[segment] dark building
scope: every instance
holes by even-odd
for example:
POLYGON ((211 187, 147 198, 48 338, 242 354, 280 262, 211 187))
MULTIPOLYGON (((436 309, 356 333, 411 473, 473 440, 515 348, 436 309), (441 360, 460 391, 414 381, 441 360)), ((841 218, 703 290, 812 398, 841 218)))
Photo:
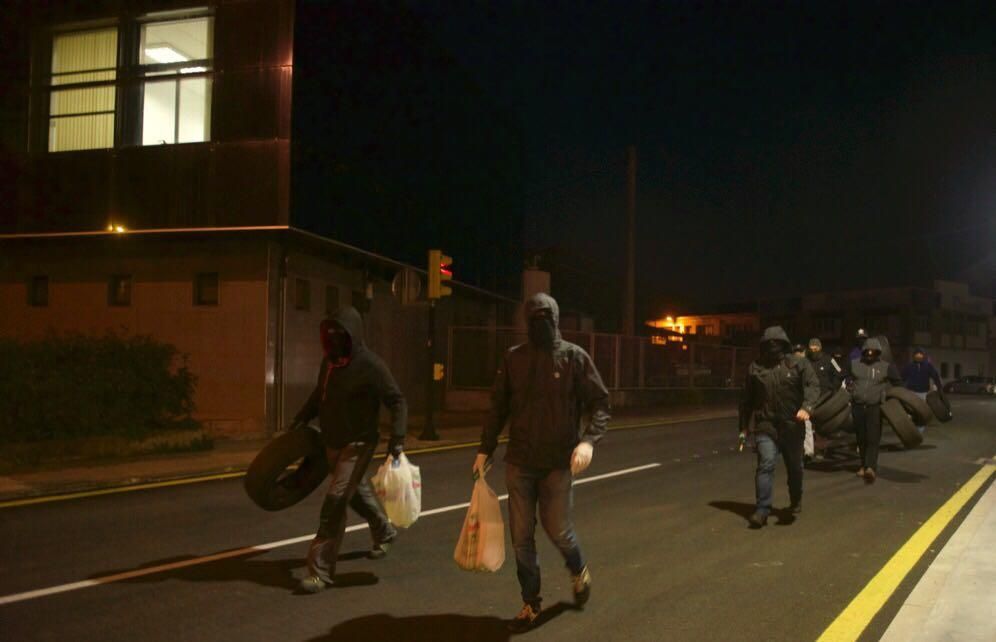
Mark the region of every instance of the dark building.
POLYGON ((3 12, 0 107, 0 297, 4 311, 0 337, 34 338, 50 330, 96 332, 117 329, 156 335, 186 352, 201 382, 197 400, 200 418, 217 434, 250 434, 274 429, 286 422, 311 388, 319 357, 315 335, 318 321, 338 305, 352 303, 364 311, 372 345, 390 362, 417 412, 424 404, 428 361, 424 307, 392 290, 392 278, 412 265, 424 268, 426 249, 438 246, 454 257, 459 287, 440 307, 437 343, 444 346, 449 324, 484 326, 511 323, 516 302, 472 285, 514 291, 518 278, 521 219, 521 155, 517 130, 486 98, 400 2, 314 2, 286 0, 96 0, 85 2, 15 2, 3 12))

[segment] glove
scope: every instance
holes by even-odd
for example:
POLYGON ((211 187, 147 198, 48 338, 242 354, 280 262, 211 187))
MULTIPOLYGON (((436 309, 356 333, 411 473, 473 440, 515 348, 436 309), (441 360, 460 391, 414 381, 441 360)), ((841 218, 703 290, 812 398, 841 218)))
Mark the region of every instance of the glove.
POLYGON ((404 442, 404 436, 400 436, 392 435, 388 443, 387 451, 393 458, 398 459, 403 452, 404 442))
POLYGON ((572 455, 571 462, 571 470, 572 474, 576 475, 584 471, 590 464, 593 454, 593 447, 591 443, 582 441, 575 449, 572 455))
POLYGON ((478 453, 475 458, 472 470, 476 478, 479 475, 483 475, 487 466, 487 463, 489 456, 483 453, 478 453))

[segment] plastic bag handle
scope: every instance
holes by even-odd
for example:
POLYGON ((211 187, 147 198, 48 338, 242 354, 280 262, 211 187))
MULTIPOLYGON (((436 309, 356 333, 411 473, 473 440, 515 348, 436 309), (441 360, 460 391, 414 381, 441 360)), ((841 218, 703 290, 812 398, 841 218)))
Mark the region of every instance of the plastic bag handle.
POLYGON ((488 458, 485 463, 483 473, 483 475, 479 469, 474 469, 472 472, 472 477, 475 482, 483 476, 484 476, 489 472, 492 467, 493 462, 493 458, 488 458))

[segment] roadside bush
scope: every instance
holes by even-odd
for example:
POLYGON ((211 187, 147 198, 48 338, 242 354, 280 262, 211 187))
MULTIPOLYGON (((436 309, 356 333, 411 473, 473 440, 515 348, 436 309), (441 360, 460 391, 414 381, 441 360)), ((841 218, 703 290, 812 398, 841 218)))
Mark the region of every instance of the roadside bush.
POLYGON ((79 334, 53 335, 34 341, 0 340, 0 441, 5 443, 107 436, 141 439, 158 431, 200 427, 191 417, 196 378, 187 367, 187 358, 172 345, 146 336, 125 336, 109 333, 103 336, 90 336, 79 334))

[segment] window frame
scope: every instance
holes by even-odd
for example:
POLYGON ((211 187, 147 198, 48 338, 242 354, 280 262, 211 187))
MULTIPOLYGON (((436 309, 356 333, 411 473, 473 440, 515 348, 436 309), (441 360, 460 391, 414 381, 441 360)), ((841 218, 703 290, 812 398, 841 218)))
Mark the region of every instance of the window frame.
POLYGON ((119 273, 110 275, 108 282, 108 305, 111 307, 129 307, 132 305, 134 280, 132 274, 119 273), (127 282, 127 294, 125 302, 117 299, 117 284, 120 282, 127 282))
POLYGON ((311 280, 300 277, 294 277, 294 297, 293 301, 295 310, 301 312, 310 312, 311 308, 311 280))

